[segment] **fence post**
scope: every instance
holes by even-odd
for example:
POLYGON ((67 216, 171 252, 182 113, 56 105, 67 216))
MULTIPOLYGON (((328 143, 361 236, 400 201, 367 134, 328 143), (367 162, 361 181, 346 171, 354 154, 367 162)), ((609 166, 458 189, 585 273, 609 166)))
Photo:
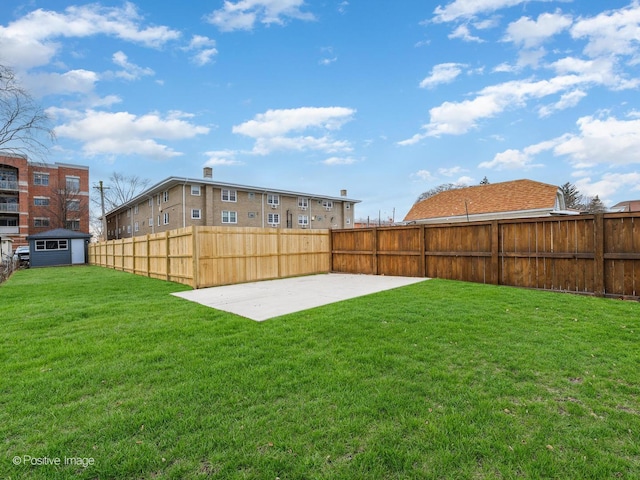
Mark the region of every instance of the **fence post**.
POLYGON ((500 239, 499 230, 499 224, 497 220, 491 221, 491 261, 490 266, 491 272, 490 279, 490 283, 495 285, 499 285, 500 281, 500 254, 499 243, 500 239))
POLYGON ((605 235, 604 228, 604 214, 596 214, 594 217, 594 246, 595 250, 594 255, 594 294, 598 297, 603 297, 605 294, 605 283, 604 268, 605 270, 604 254, 605 244, 604 239, 605 235))
POLYGON ((151 268, 151 262, 150 241, 150 234, 146 234, 146 263, 147 277, 151 277, 150 266, 151 268))
POLYGON ((199 277, 199 228, 195 226, 191 226, 192 238, 192 251, 193 269, 192 267, 193 275, 193 279, 192 286, 194 289, 198 289, 200 284, 199 277))
POLYGON ((166 280, 170 282, 170 264, 171 266, 170 257, 170 241, 169 232, 168 229, 165 233, 165 246, 166 266, 165 264, 166 272, 166 280))
POLYGON ((329 261, 329 272, 333 272, 334 259, 333 246, 333 237, 334 233, 332 229, 328 229, 328 239, 329 261))
POLYGON ((426 227, 424 223, 420 227, 420 239, 419 243, 420 255, 420 263, 419 267, 420 271, 420 275, 423 277, 427 277, 426 253, 426 227))
POLYGON ((378 231, 377 227, 374 227, 372 231, 373 239, 372 251, 373 259, 373 273, 374 275, 378 275, 378 231))

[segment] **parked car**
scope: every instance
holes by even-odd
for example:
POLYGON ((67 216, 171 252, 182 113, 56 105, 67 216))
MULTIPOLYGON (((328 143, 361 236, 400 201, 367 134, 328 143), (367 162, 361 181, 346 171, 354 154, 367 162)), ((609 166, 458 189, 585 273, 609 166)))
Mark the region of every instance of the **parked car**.
POLYGON ((29 247, 27 246, 19 246, 21 247, 17 247, 14 253, 14 260, 19 262, 22 265, 28 265, 30 260, 30 256, 29 247))

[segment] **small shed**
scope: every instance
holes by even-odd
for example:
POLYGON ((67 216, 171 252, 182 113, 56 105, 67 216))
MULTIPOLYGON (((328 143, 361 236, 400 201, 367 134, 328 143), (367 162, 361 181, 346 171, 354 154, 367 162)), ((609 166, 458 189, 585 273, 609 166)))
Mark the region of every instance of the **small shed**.
POLYGON ((92 235, 75 231, 60 228, 28 236, 27 239, 30 249, 30 266, 37 267, 86 264, 88 259, 88 243, 92 235))

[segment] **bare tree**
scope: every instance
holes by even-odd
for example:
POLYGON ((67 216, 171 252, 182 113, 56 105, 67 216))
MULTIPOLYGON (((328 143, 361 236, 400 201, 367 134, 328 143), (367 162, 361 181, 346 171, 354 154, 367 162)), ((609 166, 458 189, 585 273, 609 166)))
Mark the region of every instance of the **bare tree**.
POLYGON ((114 209, 130 200, 146 189, 151 181, 144 179, 136 175, 127 175, 117 172, 113 172, 110 176, 107 182, 100 181, 99 186, 93 186, 99 193, 91 197, 92 209, 90 217, 91 227, 92 231, 101 238, 105 239, 105 222, 104 213, 114 209))
POLYGON ((33 157, 43 157, 48 151, 48 145, 55 140, 55 132, 50 126, 50 118, 34 100, 28 92, 20 86, 13 70, 9 67, 0 65, 0 153, 11 154, 33 157))
POLYGON ((435 195, 445 191, 467 187, 467 185, 459 183, 460 184, 446 183, 447 184, 442 184, 427 191, 422 193, 415 202, 416 203, 420 202, 435 195))
MULTIPOLYGON (((147 188, 150 182, 148 179, 144 179, 136 175, 127 175, 117 172, 113 172, 103 186, 103 190, 105 206, 105 210, 109 211, 130 200, 147 188)), ((92 197, 94 205, 101 207, 101 198, 92 197)))
POLYGON ((87 196, 80 194, 80 186, 68 181, 66 185, 51 188, 49 203, 47 208, 50 218, 50 228, 64 228, 77 231, 80 227, 80 219, 85 216, 89 208, 87 196))

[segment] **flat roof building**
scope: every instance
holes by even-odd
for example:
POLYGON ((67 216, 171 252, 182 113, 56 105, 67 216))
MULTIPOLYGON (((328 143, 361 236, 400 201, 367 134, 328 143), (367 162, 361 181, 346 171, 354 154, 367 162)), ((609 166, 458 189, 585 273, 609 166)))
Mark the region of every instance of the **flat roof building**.
POLYGON ((211 177, 211 169, 205 168, 204 178, 168 177, 105 215, 107 240, 151 234, 194 225, 207 226, 267 227, 300 229, 311 228, 354 228, 354 206, 361 201, 348 198, 346 190, 341 190, 340 196, 330 196, 215 181, 211 177))

